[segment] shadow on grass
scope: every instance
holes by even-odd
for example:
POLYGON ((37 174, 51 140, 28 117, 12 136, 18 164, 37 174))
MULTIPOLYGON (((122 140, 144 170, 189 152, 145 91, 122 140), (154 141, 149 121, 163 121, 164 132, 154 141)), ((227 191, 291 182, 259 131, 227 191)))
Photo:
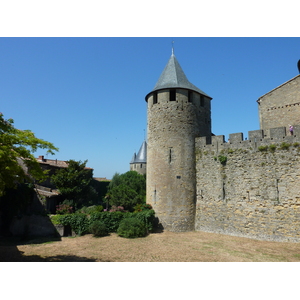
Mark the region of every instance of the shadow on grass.
POLYGON ((17 247, 19 245, 25 245, 36 244, 49 243, 56 242, 62 240, 58 237, 59 238, 42 238, 26 239, 26 240, 19 238, 14 237, 10 238, 0 239, 0 262, 94 262, 97 260, 90 258, 77 256, 75 255, 61 255, 42 257, 38 255, 32 255, 26 256, 23 251, 19 251, 17 247))

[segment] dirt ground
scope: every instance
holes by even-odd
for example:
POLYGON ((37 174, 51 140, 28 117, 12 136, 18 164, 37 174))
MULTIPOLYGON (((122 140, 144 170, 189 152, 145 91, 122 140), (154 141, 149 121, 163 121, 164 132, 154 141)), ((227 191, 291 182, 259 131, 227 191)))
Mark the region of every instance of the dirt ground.
POLYGON ((79 237, 63 237, 60 239, 40 239, 21 241, 14 238, 0 240, 0 261, 21 262, 19 261, 34 262, 61 262, 65 261, 74 262, 78 261, 85 262, 295 262, 300 261, 300 243, 288 243, 260 241, 246 238, 236 237, 210 233, 200 232, 177 233, 171 232, 163 232, 161 233, 154 233, 144 238, 130 239, 120 238, 116 233, 106 237, 96 238, 91 235, 87 235, 79 237))

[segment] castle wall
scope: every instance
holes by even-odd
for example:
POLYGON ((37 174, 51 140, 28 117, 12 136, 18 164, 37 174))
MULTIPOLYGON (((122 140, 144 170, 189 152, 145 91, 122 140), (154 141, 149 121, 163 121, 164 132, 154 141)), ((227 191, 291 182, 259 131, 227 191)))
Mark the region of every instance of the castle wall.
POLYGON ((229 138, 230 142, 226 143, 223 136, 213 136, 211 144, 207 144, 205 137, 196 138, 196 167, 197 195, 195 225, 196 230, 260 239, 278 241, 300 241, 300 125, 296 125, 293 136, 285 136, 285 127, 270 129, 270 138, 263 138, 264 132, 260 130, 249 132, 249 140, 243 140, 243 133, 231 134, 229 138))
POLYGON ((156 214, 164 229, 172 231, 185 231, 194 230, 196 190, 195 155, 194 156, 195 142, 195 137, 201 134, 210 134, 210 99, 204 99, 200 104, 200 96, 195 93, 191 94, 188 90, 182 89, 176 89, 176 100, 170 101, 169 89, 153 93, 147 98, 148 106, 148 136, 147 159, 147 203, 151 204, 155 210, 156 214))
POLYGON ((260 129, 264 130, 266 136, 269 137, 269 131, 268 129, 280 126, 284 126, 288 129, 288 125, 300 124, 300 74, 292 79, 281 85, 258 99, 259 109, 260 129))

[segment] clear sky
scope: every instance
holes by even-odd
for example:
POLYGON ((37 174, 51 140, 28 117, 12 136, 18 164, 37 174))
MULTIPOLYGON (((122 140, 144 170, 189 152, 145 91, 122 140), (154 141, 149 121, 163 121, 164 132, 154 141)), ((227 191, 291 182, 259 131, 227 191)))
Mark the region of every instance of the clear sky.
MULTIPOLYGON (((248 131, 259 129, 257 98, 298 74, 297 63, 300 58, 300 38, 181 38, 177 37, 153 38, 17 38, 2 38, 0 40, 0 110, 6 118, 14 118, 16 128, 32 130, 36 136, 53 143, 60 150, 57 154, 47 158, 63 160, 88 160, 87 166, 94 169, 94 176, 111 178, 115 172, 123 173, 129 170, 129 163, 134 153, 138 151, 146 136, 147 112, 145 95, 151 91, 171 55, 172 41, 174 41, 174 52, 189 81, 212 97, 212 132, 217 135, 224 134, 227 141, 229 133, 244 132, 244 137, 248 137, 248 131)), ((46 154, 41 150, 36 152, 36 156, 46 154)))

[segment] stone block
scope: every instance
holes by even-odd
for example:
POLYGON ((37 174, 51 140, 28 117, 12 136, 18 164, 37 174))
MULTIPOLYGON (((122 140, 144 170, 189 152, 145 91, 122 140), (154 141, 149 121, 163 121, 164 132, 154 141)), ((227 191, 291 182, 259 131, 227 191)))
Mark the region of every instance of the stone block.
POLYGON ((231 134, 230 133, 229 138, 230 143, 238 143, 242 141, 243 141, 243 133, 233 133, 235 134, 231 134))
POLYGON ((270 128, 270 138, 273 139, 281 139, 285 137, 286 135, 286 127, 279 127, 275 128, 270 128))
POLYGON ((263 134, 263 130, 256 130, 252 131, 248 131, 248 136, 250 141, 254 142, 257 141, 261 141, 259 140, 263 139, 264 135, 263 134))
POLYGON ((225 143, 225 139, 224 135, 219 135, 217 136, 212 136, 212 144, 221 144, 225 143))

